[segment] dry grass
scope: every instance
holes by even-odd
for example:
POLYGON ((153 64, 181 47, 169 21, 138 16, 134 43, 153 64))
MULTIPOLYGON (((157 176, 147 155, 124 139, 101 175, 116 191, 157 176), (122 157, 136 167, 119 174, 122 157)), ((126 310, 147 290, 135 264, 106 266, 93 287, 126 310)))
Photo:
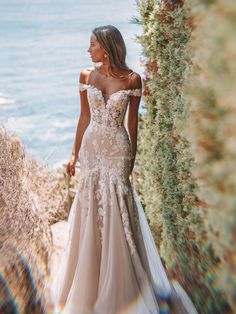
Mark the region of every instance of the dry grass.
POLYGON ((70 183, 65 174, 59 169, 51 170, 44 166, 39 165, 36 161, 30 158, 26 153, 20 139, 9 132, 4 125, 0 125, 0 262, 0 299, 5 301, 0 305, 0 309, 6 311, 16 308, 18 313, 44 313, 44 296, 45 281, 50 271, 48 267, 53 248, 52 234, 50 225, 56 222, 67 218, 71 202, 71 198, 69 192, 70 183))

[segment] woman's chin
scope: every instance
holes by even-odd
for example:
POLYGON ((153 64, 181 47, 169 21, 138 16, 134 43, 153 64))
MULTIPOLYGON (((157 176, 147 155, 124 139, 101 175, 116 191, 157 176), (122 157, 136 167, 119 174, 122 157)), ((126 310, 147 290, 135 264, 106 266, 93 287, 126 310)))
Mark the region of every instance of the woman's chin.
POLYGON ((95 63, 101 63, 101 60, 96 59, 92 58, 92 62, 95 63))

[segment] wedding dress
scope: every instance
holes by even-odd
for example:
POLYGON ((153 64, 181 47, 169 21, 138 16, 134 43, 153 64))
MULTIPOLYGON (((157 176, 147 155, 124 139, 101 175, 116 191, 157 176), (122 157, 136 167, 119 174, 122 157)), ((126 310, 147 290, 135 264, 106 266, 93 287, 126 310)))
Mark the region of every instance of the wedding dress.
POLYGON ((180 286, 177 293, 172 284, 168 279, 158 253, 141 204, 129 178, 131 163, 131 147, 129 137, 124 124, 124 118, 131 96, 141 96, 141 89, 126 89, 115 92, 105 101, 102 92, 93 86, 79 83, 79 90, 87 93, 91 116, 90 123, 83 136, 78 158, 80 163, 80 176, 77 190, 68 219, 68 231, 65 248, 62 255, 60 266, 53 275, 55 279, 52 287, 55 299, 55 313, 66 314, 147 314, 162 313, 160 304, 167 299, 174 299, 173 308, 169 313, 197 313, 189 298, 180 286))

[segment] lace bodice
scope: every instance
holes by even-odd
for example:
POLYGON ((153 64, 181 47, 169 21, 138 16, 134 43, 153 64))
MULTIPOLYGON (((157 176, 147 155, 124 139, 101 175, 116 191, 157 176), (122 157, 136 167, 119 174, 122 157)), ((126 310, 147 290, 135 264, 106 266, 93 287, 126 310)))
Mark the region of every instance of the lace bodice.
POLYGON ((87 95, 90 109, 91 117, 91 122, 94 123, 113 127, 118 126, 122 126, 127 106, 129 102, 130 96, 142 96, 142 89, 123 89, 111 94, 106 102, 103 96, 102 91, 91 85, 79 83, 79 90, 83 91, 87 90, 87 95))

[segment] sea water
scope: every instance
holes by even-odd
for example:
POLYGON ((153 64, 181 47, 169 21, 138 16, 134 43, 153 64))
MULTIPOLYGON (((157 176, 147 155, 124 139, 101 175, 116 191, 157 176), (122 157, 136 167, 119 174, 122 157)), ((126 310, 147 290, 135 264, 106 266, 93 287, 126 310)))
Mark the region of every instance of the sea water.
POLYGON ((41 163, 53 167, 60 165, 68 160, 72 152, 74 140, 80 109, 78 86, 79 73, 83 69, 93 65, 87 51, 92 29, 97 26, 111 24, 119 28, 125 40, 127 48, 127 62, 130 67, 142 75, 143 69, 140 64, 142 50, 140 45, 135 40, 135 36, 142 33, 141 27, 131 23, 131 17, 140 15, 135 1, 119 0, 120 1, 83 0, 0 0, 0 121, 15 135, 20 137, 24 145, 26 152, 41 163))

